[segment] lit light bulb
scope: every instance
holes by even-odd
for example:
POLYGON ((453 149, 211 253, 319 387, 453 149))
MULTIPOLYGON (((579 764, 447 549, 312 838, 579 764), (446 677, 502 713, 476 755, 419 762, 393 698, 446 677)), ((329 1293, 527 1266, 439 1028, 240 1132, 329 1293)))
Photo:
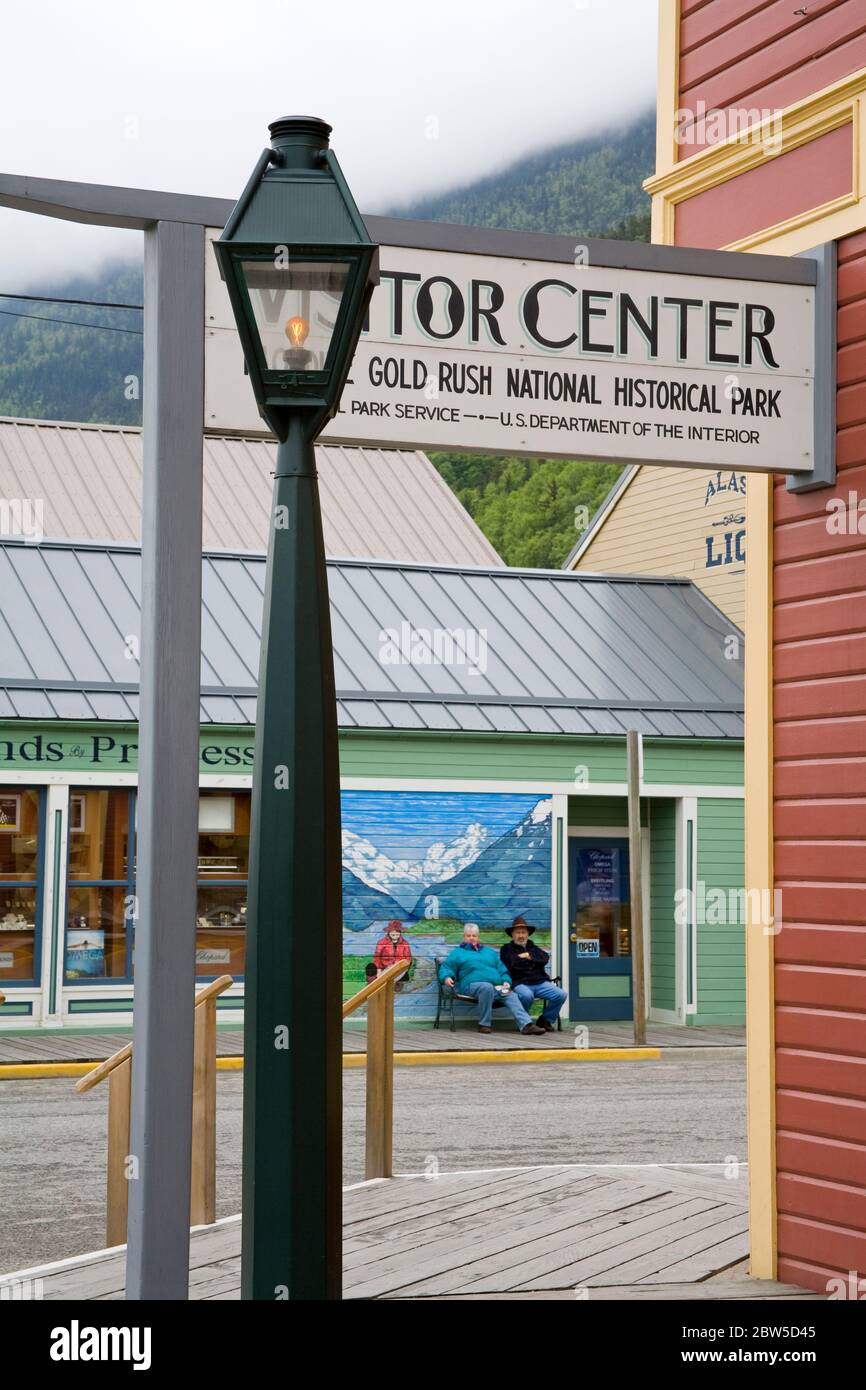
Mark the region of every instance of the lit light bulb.
POLYGON ((285 333, 293 347, 301 348, 308 337, 309 331, 309 322, 300 315, 289 318, 285 326, 285 333))

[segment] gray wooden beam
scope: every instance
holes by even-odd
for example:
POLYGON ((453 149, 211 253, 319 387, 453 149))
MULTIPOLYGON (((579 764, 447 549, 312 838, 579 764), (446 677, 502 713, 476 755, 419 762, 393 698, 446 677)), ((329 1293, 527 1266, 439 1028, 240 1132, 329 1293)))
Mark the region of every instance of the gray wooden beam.
POLYGON ((815 290, 814 436, 812 442, 813 466, 811 473, 787 475, 786 484, 788 492, 799 493, 832 486, 836 483, 836 402, 837 380, 837 243, 833 240, 797 257, 815 265, 817 276, 815 290))
MULTIPOLYGON (((365 216, 365 222, 372 238, 381 245, 489 255, 574 264, 575 244, 586 248, 589 264, 594 266, 811 285, 816 284, 817 268, 809 258, 744 253, 476 227, 379 216, 365 216)), ((80 222, 143 229, 161 219, 222 228, 235 204, 230 200, 157 191, 79 183, 0 173, 0 205, 80 222)))
POLYGON ((136 947, 127 1283, 127 1298, 173 1300, 187 1298, 188 1280, 197 869, 202 518, 204 271, 204 232, 200 226, 161 221, 145 232, 142 584, 136 947))

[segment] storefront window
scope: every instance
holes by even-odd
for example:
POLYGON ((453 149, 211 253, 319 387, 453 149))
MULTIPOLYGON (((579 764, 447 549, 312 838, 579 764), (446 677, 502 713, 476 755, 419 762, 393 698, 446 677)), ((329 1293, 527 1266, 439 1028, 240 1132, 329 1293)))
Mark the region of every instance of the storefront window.
POLYGON ((631 955, 628 851, 625 843, 612 840, 595 844, 581 843, 577 853, 576 908, 572 929, 575 934, 572 939, 579 942, 578 955, 585 955, 586 959, 599 958, 627 957, 631 955))
POLYGON ((41 841, 41 795, 38 789, 0 788, 0 988, 7 983, 29 983, 35 981, 38 963, 37 954, 41 841))
POLYGON ((245 939, 249 856, 250 794, 246 792, 203 792, 200 797, 196 969, 197 976, 212 976, 227 973, 237 977, 243 974, 245 939))
POLYGON ((131 979, 134 920, 134 859, 131 855, 131 829, 134 825, 135 793, 127 788, 73 788, 70 793, 67 916, 65 975, 68 982, 122 980, 131 979))
MULTIPOLYGON (((134 974, 136 793, 128 788, 73 788, 70 795, 70 815, 65 974, 68 982, 130 981, 134 974)), ((250 793, 202 792, 199 807, 196 975, 202 977, 243 974, 249 851, 250 793)))

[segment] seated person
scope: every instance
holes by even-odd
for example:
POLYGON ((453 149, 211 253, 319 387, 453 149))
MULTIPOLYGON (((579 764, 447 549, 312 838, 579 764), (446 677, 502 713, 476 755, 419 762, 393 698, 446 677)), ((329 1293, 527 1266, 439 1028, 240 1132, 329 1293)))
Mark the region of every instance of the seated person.
POLYGON ((546 968, 550 955, 538 946, 530 942, 530 937, 536 930, 521 916, 517 916, 510 927, 505 929, 512 940, 500 948, 500 956, 504 966, 512 980, 515 993, 528 1011, 536 997, 544 1000, 544 1007, 539 1022, 542 1030, 546 1032, 554 1030, 561 1009, 567 997, 566 992, 550 980, 546 968))
MULTIPOLYGON (((412 960, 411 946, 402 934, 402 923, 396 918, 388 922, 386 931, 376 945, 373 960, 377 975, 403 959, 412 960)), ((398 987, 401 982, 407 978, 405 974, 398 982, 398 987)))
POLYGON ((533 1023, 520 1000, 511 989, 511 979, 500 958, 493 948, 481 945, 478 925, 466 922, 462 942, 452 950, 439 969, 439 978, 442 984, 453 987, 460 993, 469 995, 479 1000, 479 1033, 491 1033, 493 1003, 497 993, 512 1014, 521 1033, 540 1036, 545 1030, 533 1023))

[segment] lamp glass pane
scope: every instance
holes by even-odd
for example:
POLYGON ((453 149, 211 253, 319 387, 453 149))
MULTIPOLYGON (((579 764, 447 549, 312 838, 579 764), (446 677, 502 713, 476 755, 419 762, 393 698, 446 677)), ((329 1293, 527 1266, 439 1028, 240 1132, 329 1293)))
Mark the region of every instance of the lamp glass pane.
POLYGON ((241 260, 241 271, 244 276, 267 371, 321 371, 326 369, 328 354, 351 267, 347 262, 309 261, 292 261, 284 267, 265 260, 241 260))

